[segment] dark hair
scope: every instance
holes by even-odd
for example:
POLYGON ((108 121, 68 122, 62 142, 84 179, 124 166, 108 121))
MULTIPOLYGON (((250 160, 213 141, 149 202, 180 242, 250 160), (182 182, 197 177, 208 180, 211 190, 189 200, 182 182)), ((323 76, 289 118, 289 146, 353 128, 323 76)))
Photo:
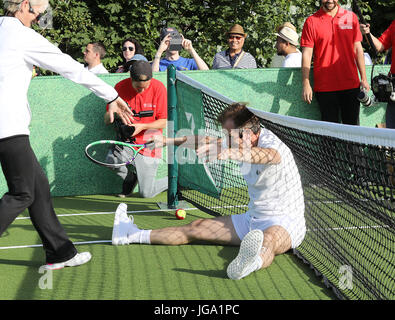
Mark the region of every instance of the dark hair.
POLYGON ((222 125, 229 119, 233 120, 234 124, 235 124, 236 128, 250 128, 254 134, 257 134, 261 128, 259 118, 250 111, 247 107, 245 103, 237 102, 230 105, 219 114, 217 121, 222 125))
MULTIPOLYGON (((144 55, 142 47, 138 41, 134 38, 126 38, 122 43, 122 48, 126 42, 130 42, 134 44, 135 48, 135 54, 139 54, 144 55)), ((123 72, 125 72, 129 71, 131 61, 126 61, 123 55, 123 53, 122 51, 120 55, 122 59, 122 64, 123 72)))
MULTIPOLYGON (((122 48, 126 42, 130 42, 134 44, 135 48, 135 54, 139 54, 144 55, 144 53, 141 44, 134 38, 126 38, 122 43, 122 48)), ((126 62, 124 57, 123 56, 122 52, 121 55, 124 62, 126 62)))

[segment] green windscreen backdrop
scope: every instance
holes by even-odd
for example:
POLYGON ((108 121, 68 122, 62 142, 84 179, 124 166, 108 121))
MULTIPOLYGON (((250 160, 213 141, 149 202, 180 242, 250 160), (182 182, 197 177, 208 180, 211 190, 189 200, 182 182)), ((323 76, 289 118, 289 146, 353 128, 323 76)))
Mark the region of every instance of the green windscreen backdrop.
MULTIPOLYGON (((33 116, 31 124, 31 144, 36 155, 48 178, 52 196, 60 196, 94 194, 112 194, 120 192, 121 186, 121 180, 110 169, 98 166, 87 160, 84 154, 84 149, 87 144, 95 140, 113 138, 114 134, 112 128, 105 126, 103 120, 106 103, 85 88, 59 76, 51 77, 37 77, 32 80, 28 93, 29 101, 33 116)), ((319 110, 315 101, 310 105, 301 101, 301 74, 300 69, 291 68, 287 69, 270 68, 266 69, 189 71, 183 72, 188 76, 235 101, 248 102, 251 107, 261 110, 282 114, 311 119, 319 119, 319 110)), ((378 123, 384 123, 385 105, 382 103, 370 108, 361 107, 360 121, 362 126, 374 127, 378 123)), ((128 77, 128 74, 112 74, 99 76, 106 82, 113 86, 118 82, 128 77)), ((0 174, 0 196, 7 191, 7 184, 1 171, 0 174)), ((167 176, 167 164, 164 160, 158 170, 158 177, 167 176)), ((386 74, 389 70, 389 66, 375 66, 375 74, 382 72, 386 74)), ((166 85, 166 72, 153 74, 155 78, 161 81, 166 85)), ((367 74, 369 78, 371 67, 367 66, 367 74)), ((166 160, 166 151, 162 157, 166 160)), ((216 192, 216 187, 210 190, 216 192)))

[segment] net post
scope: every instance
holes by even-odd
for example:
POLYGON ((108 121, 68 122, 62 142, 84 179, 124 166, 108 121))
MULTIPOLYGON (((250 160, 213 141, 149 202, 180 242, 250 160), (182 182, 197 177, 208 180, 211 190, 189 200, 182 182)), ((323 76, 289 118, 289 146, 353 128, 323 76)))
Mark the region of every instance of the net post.
MULTIPOLYGON (((176 69, 174 65, 170 65, 167 69, 167 83, 168 105, 168 123, 167 134, 169 138, 175 138, 176 133, 178 129, 177 122, 177 98, 175 82, 176 82, 176 69)), ((173 209, 177 208, 178 202, 177 190, 178 172, 178 165, 177 160, 175 156, 177 147, 173 145, 169 145, 167 155, 168 153, 168 183, 167 204, 168 208, 173 209)))

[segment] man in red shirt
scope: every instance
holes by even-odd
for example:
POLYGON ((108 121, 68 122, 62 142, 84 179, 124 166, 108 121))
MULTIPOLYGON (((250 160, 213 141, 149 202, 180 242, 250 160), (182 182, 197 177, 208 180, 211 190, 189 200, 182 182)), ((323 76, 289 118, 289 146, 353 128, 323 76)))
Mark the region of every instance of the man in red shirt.
MULTIPOLYGON (((388 50, 392 47, 391 66, 390 73, 392 74, 393 80, 393 84, 395 87, 395 49, 394 51, 395 43, 395 19, 391 24, 378 39, 371 34, 372 39, 377 51, 380 52, 388 50)), ((395 129, 395 101, 389 100, 386 111, 386 128, 395 129)), ((370 33, 370 26, 368 23, 367 25, 361 24, 361 31, 364 35, 370 33)))
MULTIPOLYGON (((143 144, 150 140, 156 135, 163 135, 163 130, 167 124, 167 92, 165 86, 159 81, 152 78, 152 69, 150 64, 144 60, 134 61, 130 68, 130 78, 121 81, 114 86, 118 93, 129 105, 132 110, 136 113, 143 111, 151 111, 154 113, 149 117, 134 117, 132 120, 132 125, 135 129, 131 137, 135 138, 135 144, 143 144)), ((132 192, 137 183, 139 184, 139 191, 141 196, 145 198, 150 198, 167 189, 167 177, 157 180, 155 179, 157 170, 162 154, 160 148, 154 149, 144 148, 137 156, 132 164, 128 167, 123 167, 115 169, 118 175, 124 180, 121 194, 118 195, 122 198, 132 192)), ((108 111, 104 117, 105 124, 110 124, 108 111)), ((118 161, 116 157, 112 155, 114 162, 118 161)))
POLYGON ((355 14, 340 7, 337 0, 321 0, 321 9, 307 19, 303 28, 301 40, 302 52, 302 78, 303 84, 302 97, 305 102, 311 103, 313 94, 309 79, 312 58, 314 54, 314 92, 320 108, 322 121, 327 121, 355 125, 359 125, 359 116, 360 104, 357 97, 361 87, 368 91, 369 87, 366 75, 363 49, 361 44, 362 38, 357 17, 355 14), (358 70, 361 77, 361 82, 358 76, 358 70))

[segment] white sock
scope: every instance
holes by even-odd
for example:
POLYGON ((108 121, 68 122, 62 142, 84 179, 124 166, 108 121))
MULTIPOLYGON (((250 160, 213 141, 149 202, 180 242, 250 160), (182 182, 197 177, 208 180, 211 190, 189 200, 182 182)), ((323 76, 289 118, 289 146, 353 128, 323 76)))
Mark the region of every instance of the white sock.
POLYGON ((142 230, 140 239, 140 243, 143 244, 151 244, 150 239, 150 235, 152 230, 142 230))
POLYGON ((152 230, 141 230, 139 229, 135 232, 134 232, 128 236, 128 242, 131 243, 150 244, 150 234, 152 230))

